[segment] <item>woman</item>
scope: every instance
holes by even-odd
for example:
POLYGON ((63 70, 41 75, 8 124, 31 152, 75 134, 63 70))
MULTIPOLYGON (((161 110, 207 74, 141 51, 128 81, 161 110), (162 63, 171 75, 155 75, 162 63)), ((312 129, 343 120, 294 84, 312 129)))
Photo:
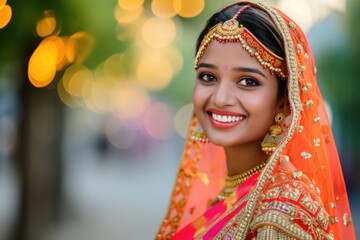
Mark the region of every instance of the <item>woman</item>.
POLYGON ((338 156, 324 104, 316 82, 316 70, 311 52, 304 34, 294 22, 280 11, 263 4, 240 2, 229 6, 212 16, 199 36, 195 64, 197 75, 193 94, 194 112, 187 141, 166 217, 156 237, 158 239, 355 239, 348 201, 338 156))

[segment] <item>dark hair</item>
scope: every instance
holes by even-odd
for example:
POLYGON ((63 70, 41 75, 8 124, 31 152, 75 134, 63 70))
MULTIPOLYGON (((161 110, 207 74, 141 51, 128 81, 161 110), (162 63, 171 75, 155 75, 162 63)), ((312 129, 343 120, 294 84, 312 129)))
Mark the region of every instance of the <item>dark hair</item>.
MULTIPOLYGON (((282 37, 276 27, 269 15, 260 9, 252 6, 250 6, 237 17, 237 21, 245 27, 264 45, 271 51, 280 57, 285 58, 284 46, 282 37)), ((196 47, 196 53, 200 46, 202 40, 212 27, 216 25, 221 22, 224 22, 234 17, 238 10, 246 4, 240 3, 229 6, 214 14, 207 22, 204 28, 200 34, 197 40, 196 47)), ((286 81, 279 79, 279 96, 284 96, 286 89, 286 81)))

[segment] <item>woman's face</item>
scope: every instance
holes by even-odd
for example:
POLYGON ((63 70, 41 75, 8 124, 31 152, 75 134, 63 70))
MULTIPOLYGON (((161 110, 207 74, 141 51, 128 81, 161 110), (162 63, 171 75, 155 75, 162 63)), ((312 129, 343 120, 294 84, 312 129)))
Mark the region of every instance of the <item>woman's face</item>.
POLYGON ((200 123, 211 142, 217 145, 225 147, 234 146, 245 144, 260 144, 262 140, 269 128, 274 122, 274 117, 278 112, 282 112, 281 107, 281 99, 278 98, 278 83, 276 77, 271 74, 269 70, 265 69, 243 49, 240 43, 220 43, 214 40, 210 43, 198 65, 197 72, 197 77, 193 93, 193 99, 195 111, 200 123))

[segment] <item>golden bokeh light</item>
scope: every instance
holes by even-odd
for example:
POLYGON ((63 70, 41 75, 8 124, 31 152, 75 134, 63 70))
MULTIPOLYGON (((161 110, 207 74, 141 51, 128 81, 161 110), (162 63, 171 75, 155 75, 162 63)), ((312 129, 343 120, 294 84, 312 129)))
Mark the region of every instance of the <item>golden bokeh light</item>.
POLYGON ((84 106, 84 102, 82 98, 75 97, 65 90, 63 80, 61 78, 57 85, 57 89, 58 95, 62 102, 66 105, 73 108, 78 108, 84 106))
POLYGON ((144 2, 144 0, 118 0, 118 4, 122 9, 130 11, 138 8, 142 6, 144 2))
POLYGON ((39 20, 36 26, 36 30, 38 35, 41 37, 45 37, 50 35, 55 31, 56 27, 56 19, 52 16, 45 16, 45 17, 39 20))
POLYGON ((191 0, 193 1, 185 0, 174 0, 174 8, 178 15, 179 15, 185 18, 191 18, 196 16, 200 14, 203 10, 205 5, 204 0, 191 0))
POLYGON ((105 114, 106 113, 110 113, 112 110, 112 95, 111 93, 113 89, 113 85, 105 79, 95 79, 91 87, 91 93, 86 97, 87 101, 87 104, 91 103, 91 108, 96 111, 96 112, 105 114))
POLYGON ((151 6, 152 12, 153 12, 155 16, 165 18, 170 18, 176 15, 177 14, 174 8, 174 5, 173 0, 152 0, 151 6))
POLYGON ((81 97, 86 95, 80 86, 82 83, 85 84, 85 80, 80 78, 85 76, 85 79, 91 78, 92 74, 90 70, 84 65, 80 64, 74 64, 70 66, 64 71, 64 73, 62 79, 62 81, 65 91, 74 96, 76 96, 81 97))
POLYGON ((74 34, 70 37, 66 43, 66 56, 69 61, 70 62, 77 63, 77 64, 81 63, 87 58, 91 51, 94 45, 95 41, 94 37, 86 32, 82 31, 83 32, 78 32, 74 34))
MULTIPOLYGON (((10 21, 12 16, 12 10, 10 6, 8 5, 0 5, 0 29, 4 28, 10 21)), ((5 2, 6 4, 6 1, 5 2)))
POLYGON ((125 71, 124 67, 126 59, 126 57, 124 54, 120 54, 118 53, 119 54, 114 54, 106 59, 103 65, 103 71, 105 76, 110 79, 119 80, 123 77, 125 71))
POLYGON ((53 45, 51 44, 40 44, 38 48, 34 52, 31 57, 29 61, 28 68, 28 76, 31 83, 36 87, 44 87, 51 83, 56 73, 56 65, 57 59, 56 50, 52 49, 53 45))
POLYGON ((108 120, 108 121, 105 128, 105 133, 107 138, 111 144, 117 148, 122 149, 127 149, 131 148, 134 144, 136 140, 136 133, 135 129, 129 128, 128 129, 127 124, 122 123, 119 119, 113 117, 108 120))
POLYGON ((162 52, 168 60, 171 65, 173 70, 175 74, 180 72, 182 70, 183 66, 183 56, 181 52, 178 48, 174 47, 168 47, 162 50, 162 52))
POLYGON ((175 129, 178 134, 184 138, 186 138, 188 132, 190 119, 192 115, 193 111, 193 104, 187 104, 183 106, 176 112, 174 120, 175 129))
POLYGON ((87 69, 83 69, 75 73, 71 78, 68 83, 68 91, 71 95, 79 97, 84 97, 89 93, 92 86, 93 79, 93 75, 91 71, 87 69))
POLYGON ((5 6, 7 1, 5 0, 0 0, 0 9, 4 6, 5 6))
POLYGON ((61 71, 62 70, 70 63, 66 57, 65 55, 66 53, 66 43, 69 38, 70 37, 58 37, 62 40, 61 44, 59 41, 58 44, 58 49, 60 53, 59 58, 58 56, 57 67, 57 71, 61 71))
POLYGON ((150 46, 154 48, 159 48, 167 46, 173 41, 176 35, 176 27, 174 23, 171 19, 168 19, 155 17, 147 20, 144 24, 141 31, 143 40, 150 46))
POLYGON ((140 16, 143 11, 143 7, 142 5, 139 7, 132 10, 126 10, 122 8, 121 8, 117 5, 115 8, 114 14, 115 18, 119 24, 125 24, 130 23, 136 20, 140 16))
POLYGON ((149 108, 145 115, 144 120, 144 124, 145 128, 149 135, 156 139, 163 140, 169 139, 172 135, 174 131, 173 130, 173 114, 169 106, 163 103, 157 103, 155 104, 149 108))
POLYGON ((59 69, 62 65, 64 61, 65 57, 65 44, 63 38, 61 38, 57 36, 51 36, 44 39, 43 40, 40 44, 40 45, 48 48, 52 53, 56 60, 56 68, 59 69))
POLYGON ((136 73, 137 79, 140 83, 146 87, 151 90, 161 90, 168 86, 170 83, 174 74, 172 67, 168 60, 164 56, 159 53, 154 51, 153 53, 148 53, 143 55, 137 67, 136 73))
POLYGON ((122 118, 135 118, 139 117, 144 113, 148 106, 150 101, 150 98, 148 94, 144 89, 140 88, 132 83, 126 82, 122 82, 117 85, 112 94, 113 96, 113 110, 115 114, 122 118))

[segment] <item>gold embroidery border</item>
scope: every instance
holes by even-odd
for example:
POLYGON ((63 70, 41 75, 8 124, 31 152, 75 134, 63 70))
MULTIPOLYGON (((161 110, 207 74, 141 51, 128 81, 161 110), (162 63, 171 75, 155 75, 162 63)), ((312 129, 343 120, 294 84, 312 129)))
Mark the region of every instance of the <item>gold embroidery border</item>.
MULTIPOLYGON (((181 161, 180 166, 177 173, 170 198, 169 204, 162 222, 161 223, 156 234, 155 239, 156 240, 170 239, 175 233, 178 228, 179 220, 183 217, 185 209, 185 205, 181 206, 181 202, 187 202, 188 197, 196 178, 196 174, 195 174, 199 167, 200 161, 199 155, 200 151, 200 143, 191 140, 187 140, 187 143, 184 147, 183 153, 181 157, 181 161), (186 167, 190 164, 193 168, 191 170, 193 174, 189 174, 186 170, 190 170, 186 167), (166 227, 171 227, 171 231, 164 237, 166 227), (174 217, 170 217, 173 209, 176 213, 174 217), (188 186, 184 187, 185 180, 188 180, 188 186), (177 199, 178 194, 182 194, 182 198, 177 199), (195 157, 188 157, 191 155, 195 155, 195 157), (187 151, 192 148, 192 151, 187 151)), ((191 135, 195 128, 198 121, 196 117, 194 111, 191 120, 189 124, 189 129, 188 135, 186 139, 191 139, 191 135)))
POLYGON ((278 228, 290 236, 306 240, 312 240, 313 238, 311 235, 304 230, 297 224, 291 221, 288 216, 286 216, 282 213, 275 210, 268 210, 267 212, 255 218, 253 222, 251 224, 251 229, 256 229, 267 225, 274 226, 278 228))
POLYGON ((244 240, 250 227, 251 216, 253 216, 257 201, 261 192, 265 185, 267 180, 270 178, 273 171, 278 162, 281 152, 293 136, 295 131, 299 124, 300 114, 302 107, 298 83, 299 76, 297 70, 296 55, 293 42, 287 25, 282 17, 273 9, 266 4, 261 2, 257 4, 249 2, 249 3, 267 12, 274 22, 284 39, 285 56, 288 69, 288 75, 289 101, 293 118, 286 136, 278 146, 274 153, 269 158, 269 162, 260 176, 256 186, 250 197, 243 214, 234 217, 238 219, 239 227, 233 239, 238 240, 244 240))
MULTIPOLYGON (((225 212, 224 214, 210 225, 207 227, 207 231, 206 231, 198 237, 195 239, 201 239, 205 236, 208 231, 209 230, 221 221, 229 214, 230 214, 234 211, 241 205, 248 200, 249 195, 246 195, 231 208, 230 211, 225 212)), ((221 230, 222 234, 220 235, 222 235, 227 232, 225 231, 224 230, 228 228, 225 228, 221 230)), ((235 218, 232 218, 229 222, 233 223, 230 226, 235 222, 235 218)), ((241 214, 243 211, 244 210, 240 210, 238 214, 241 214)), ((215 237, 214 240, 220 239, 222 238, 215 237)))

